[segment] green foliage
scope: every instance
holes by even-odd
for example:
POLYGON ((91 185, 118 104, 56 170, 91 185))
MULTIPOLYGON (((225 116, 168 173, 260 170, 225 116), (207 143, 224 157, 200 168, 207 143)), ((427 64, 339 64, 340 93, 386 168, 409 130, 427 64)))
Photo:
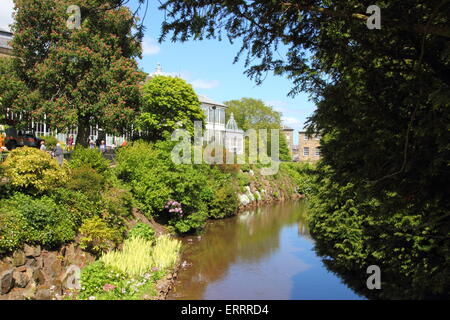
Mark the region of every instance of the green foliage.
POLYGON ((145 137, 153 141, 160 139, 166 134, 171 134, 176 128, 182 128, 187 130, 192 133, 194 128, 194 121, 204 121, 204 115, 197 96, 192 87, 184 80, 177 77, 159 76, 155 76, 144 84, 142 89, 143 93, 143 104, 140 116, 137 121, 137 127, 144 132, 145 137))
POLYGON ((65 207, 59 205, 52 199, 46 196, 39 199, 23 194, 16 194, 11 199, 0 201, 0 213, 2 222, 1 233, 2 247, 0 247, 0 251, 7 251, 18 248, 25 243, 38 244, 51 247, 64 243, 73 239, 76 233, 76 224, 72 215, 65 207))
MULTIPOLYGON (((227 106, 227 117, 230 117, 231 113, 233 113, 238 126, 245 131, 251 129, 255 129, 259 138, 259 129, 267 130, 267 141, 266 148, 268 156, 272 154, 271 145, 272 138, 271 135, 271 129, 276 129, 280 130, 279 135, 279 159, 285 161, 291 161, 292 158, 287 143, 286 138, 281 130, 282 126, 281 113, 276 111, 270 106, 267 105, 261 100, 249 98, 243 98, 239 100, 233 100, 225 102, 227 106)), ((245 148, 247 154, 248 152, 248 141, 246 138, 245 143, 245 148)))
POLYGON ((294 181, 296 185, 296 192, 301 194, 308 195, 312 195, 315 191, 315 187, 316 185, 314 180, 314 176, 315 169, 313 164, 307 163, 295 163, 282 163, 280 166, 280 170, 290 176, 294 181))
POLYGON ((93 169, 99 173, 104 175, 108 172, 109 166, 109 161, 102 156, 101 152, 97 149, 83 148, 84 147, 77 146, 71 156, 70 167, 73 168, 83 168, 87 166, 91 167, 93 169))
POLYGON ((190 165, 177 165, 173 163, 170 154, 174 144, 170 140, 153 144, 142 142, 136 142, 120 150, 117 155, 117 163, 116 172, 118 176, 129 183, 132 191, 136 198, 140 202, 140 206, 147 215, 155 215, 167 221, 180 232, 185 233, 202 227, 208 215, 206 202, 211 199, 213 192, 208 186, 208 176, 197 167, 190 165), (183 204, 183 215, 175 214, 163 210, 169 199, 174 199, 183 204))
POLYGON ((34 148, 22 147, 12 151, 4 162, 0 164, 4 171, 4 175, 9 179, 11 184, 15 190, 32 194, 42 194, 60 186, 63 184, 66 178, 66 171, 60 167, 55 159, 54 159, 47 153, 34 148))
POLYGON ((222 218, 231 216, 236 214, 239 204, 236 193, 236 186, 230 183, 226 183, 215 190, 213 199, 208 203, 208 207, 209 216, 213 218, 222 218))
POLYGON ((27 236, 27 222, 19 210, 12 201, 0 200, 0 254, 11 252, 21 247, 27 236))
POLYGON ((99 254, 105 252, 114 248, 119 242, 121 238, 120 234, 117 229, 112 228, 107 225, 107 223, 97 216, 93 217, 85 220, 79 230, 80 234, 81 234, 80 245, 83 249, 91 252, 95 254, 99 254))
POLYGON ((77 144, 87 145, 89 126, 97 124, 108 131, 117 132, 119 128, 126 128, 133 119, 140 104, 139 83, 144 80, 144 74, 138 70, 137 62, 133 59, 142 54, 139 39, 133 32, 136 28, 136 22, 130 9, 123 5, 117 5, 117 1, 92 0, 79 4, 82 8, 82 25, 80 29, 68 30, 66 23, 68 18, 67 9, 72 3, 67 0, 54 0, 30 3, 23 0, 17 0, 14 22, 12 26, 14 37, 12 44, 14 48, 14 71, 27 88, 32 88, 30 103, 19 106, 14 104, 15 110, 33 113, 33 117, 43 119, 46 114, 46 120, 53 129, 63 130, 78 126, 77 144))
POLYGON ((82 222, 86 219, 92 217, 101 211, 101 207, 99 203, 92 201, 90 197, 84 193, 80 191, 74 191, 64 188, 59 188, 54 190, 50 196, 59 206, 64 207, 70 212, 76 225, 81 226, 82 222))
POLYGON ((149 242, 153 243, 155 240, 155 231, 148 225, 144 223, 137 223, 128 233, 128 238, 137 237, 139 237, 149 242))
POLYGON ((78 191, 84 193, 90 199, 94 201, 100 199, 100 192, 103 188, 105 184, 105 178, 95 170, 86 165, 81 167, 76 167, 69 171, 69 178, 66 185, 66 188, 73 191, 78 191))
POLYGON ((94 262, 82 269, 80 282, 82 287, 79 298, 84 299, 107 300, 142 300, 146 296, 154 296, 156 292, 154 283, 162 277, 161 271, 149 272, 142 277, 134 278, 130 278, 125 274, 105 265, 102 261, 99 260, 94 262))
POLYGON ((311 231, 317 242, 317 250, 320 255, 334 258, 327 263, 330 269, 342 275, 351 287, 370 298, 383 299, 422 299, 444 297, 449 293, 449 286, 446 274, 449 266, 447 260, 450 250, 446 236, 442 236, 447 228, 441 220, 430 220, 433 212, 440 209, 429 206, 430 213, 424 214, 416 213, 410 203, 409 209, 402 209, 398 204, 405 200, 396 193, 386 194, 381 200, 361 193, 358 187, 352 184, 341 185, 331 180, 332 172, 329 167, 323 167, 318 177, 317 190, 311 199, 311 208, 309 218, 311 231), (379 292, 370 292, 360 284, 360 279, 350 275, 364 273, 366 266, 376 263, 383 271, 383 290, 379 292), (393 211, 394 204, 398 209, 393 211))

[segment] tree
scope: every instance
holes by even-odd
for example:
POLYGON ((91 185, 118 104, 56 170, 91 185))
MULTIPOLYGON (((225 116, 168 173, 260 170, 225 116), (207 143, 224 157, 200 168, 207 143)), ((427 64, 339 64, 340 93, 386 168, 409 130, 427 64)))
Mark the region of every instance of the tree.
MULTIPOLYGON (((271 129, 277 129, 281 131, 282 126, 281 113, 276 111, 270 106, 267 105, 261 100, 250 98, 243 98, 239 100, 233 100, 225 102, 228 119, 233 112, 237 125, 245 131, 249 129, 253 129, 257 131, 260 129, 266 129, 268 140, 267 149, 269 156, 271 153, 271 129)), ((280 159, 286 161, 290 161, 292 160, 285 135, 281 132, 279 134, 279 143, 280 159)))
POLYGON ((31 0, 15 0, 15 21, 12 28, 15 35, 12 42, 14 56, 14 67, 20 80, 24 82, 33 98, 27 105, 14 104, 14 110, 24 112, 24 121, 34 120, 47 121, 52 128, 65 131, 69 128, 78 127, 77 144, 87 145, 91 125, 97 125, 111 133, 120 134, 134 118, 140 103, 139 84, 144 78, 144 74, 138 70, 135 58, 141 55, 140 38, 131 32, 136 25, 136 17, 123 5, 123 1, 115 0, 104 1, 96 0, 49 0, 45 1, 31 0), (67 12, 68 7, 75 4, 79 6, 81 15, 81 27, 70 28, 67 22, 70 16, 67 12))
POLYGON ((181 78, 166 76, 155 76, 144 84, 142 91, 143 99, 141 113, 137 121, 137 126, 142 132, 145 137, 152 141, 158 140, 167 134, 171 134, 175 129, 182 128, 188 130, 192 135, 194 128, 194 121, 200 121, 204 122, 205 116, 200 106, 200 102, 191 85, 181 78))
POLYGON ((448 257, 450 250, 448 235, 450 223, 448 199, 450 195, 448 160, 450 156, 449 108, 450 104, 450 42, 449 21, 450 3, 444 0, 420 1, 391 0, 380 3, 382 15, 381 30, 369 30, 367 26, 369 1, 241 1, 233 0, 220 2, 167 0, 160 7, 168 11, 168 19, 163 25, 162 40, 173 31, 172 40, 183 41, 193 38, 220 38, 223 32, 232 41, 241 39, 243 44, 237 58, 246 51, 246 73, 260 83, 268 71, 293 79, 292 96, 303 90, 309 92, 318 106, 309 123, 309 133, 318 132, 322 135, 321 148, 322 159, 318 179, 319 188, 314 199, 310 218, 311 230, 324 257, 331 257, 340 272, 358 274, 365 265, 376 264, 393 276, 388 279, 401 285, 402 297, 422 298, 448 295, 450 284, 446 272, 450 267, 448 257))

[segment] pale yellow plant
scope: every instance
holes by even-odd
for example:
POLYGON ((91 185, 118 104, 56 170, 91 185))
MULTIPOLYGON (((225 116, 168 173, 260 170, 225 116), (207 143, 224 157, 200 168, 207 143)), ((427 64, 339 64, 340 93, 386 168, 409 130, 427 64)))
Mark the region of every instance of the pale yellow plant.
POLYGON ((105 254, 99 259, 106 265, 125 273, 132 277, 136 277, 144 275, 147 272, 154 266, 152 255, 152 243, 139 237, 132 237, 132 238, 125 240, 122 251, 112 251, 105 254))
POLYGON ((177 261, 180 252, 181 246, 181 241, 174 239, 167 235, 162 235, 156 239, 156 243, 152 253, 152 257, 154 266, 155 266, 161 270, 173 267, 177 261))
POLYGON ((160 270, 164 270, 173 267, 178 259, 181 247, 181 242, 166 235, 164 235, 157 238, 155 246, 152 248, 152 243, 139 237, 135 237, 125 240, 122 251, 111 251, 103 255, 100 259, 106 265, 125 273, 131 277, 138 277, 143 275, 154 267, 156 267, 160 270))

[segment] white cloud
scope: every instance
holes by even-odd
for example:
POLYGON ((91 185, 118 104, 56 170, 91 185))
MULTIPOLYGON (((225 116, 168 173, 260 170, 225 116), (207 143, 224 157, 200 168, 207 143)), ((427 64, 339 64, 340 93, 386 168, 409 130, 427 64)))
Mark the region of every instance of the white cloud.
POLYGON ((210 80, 212 81, 207 80, 197 79, 195 80, 190 82, 192 85, 194 89, 212 89, 218 86, 219 86, 219 81, 215 80, 210 80))
POLYGON ((289 105, 290 104, 284 101, 276 100, 273 101, 265 101, 265 103, 266 105, 274 107, 274 108, 279 107, 285 107, 289 105))
POLYGON ((290 126, 294 126, 294 127, 302 125, 302 122, 299 120, 295 118, 289 117, 283 117, 282 120, 285 125, 290 126))
POLYGON ((155 55, 159 53, 160 51, 160 47, 156 42, 154 39, 144 37, 142 44, 143 54, 144 55, 155 55))
POLYGON ((12 0, 1 0, 0 3, 0 28, 8 30, 10 30, 9 26, 13 21, 12 15, 13 11, 14 5, 12 0))

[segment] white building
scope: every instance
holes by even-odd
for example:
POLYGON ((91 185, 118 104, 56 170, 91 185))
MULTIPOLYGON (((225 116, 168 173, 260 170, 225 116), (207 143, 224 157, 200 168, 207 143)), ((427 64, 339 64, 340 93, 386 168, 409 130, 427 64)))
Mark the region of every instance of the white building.
MULTIPOLYGON (((205 96, 198 96, 202 108, 205 114, 206 118, 205 132, 203 138, 204 143, 211 143, 215 141, 219 144, 224 146, 229 151, 238 154, 242 154, 244 151, 244 134, 243 130, 239 129, 232 113, 227 123, 225 121, 226 117, 225 115, 227 106, 221 103, 216 102, 205 96)), ((150 79, 158 75, 171 76, 163 72, 160 64, 158 64, 155 71, 146 78, 150 79)))

